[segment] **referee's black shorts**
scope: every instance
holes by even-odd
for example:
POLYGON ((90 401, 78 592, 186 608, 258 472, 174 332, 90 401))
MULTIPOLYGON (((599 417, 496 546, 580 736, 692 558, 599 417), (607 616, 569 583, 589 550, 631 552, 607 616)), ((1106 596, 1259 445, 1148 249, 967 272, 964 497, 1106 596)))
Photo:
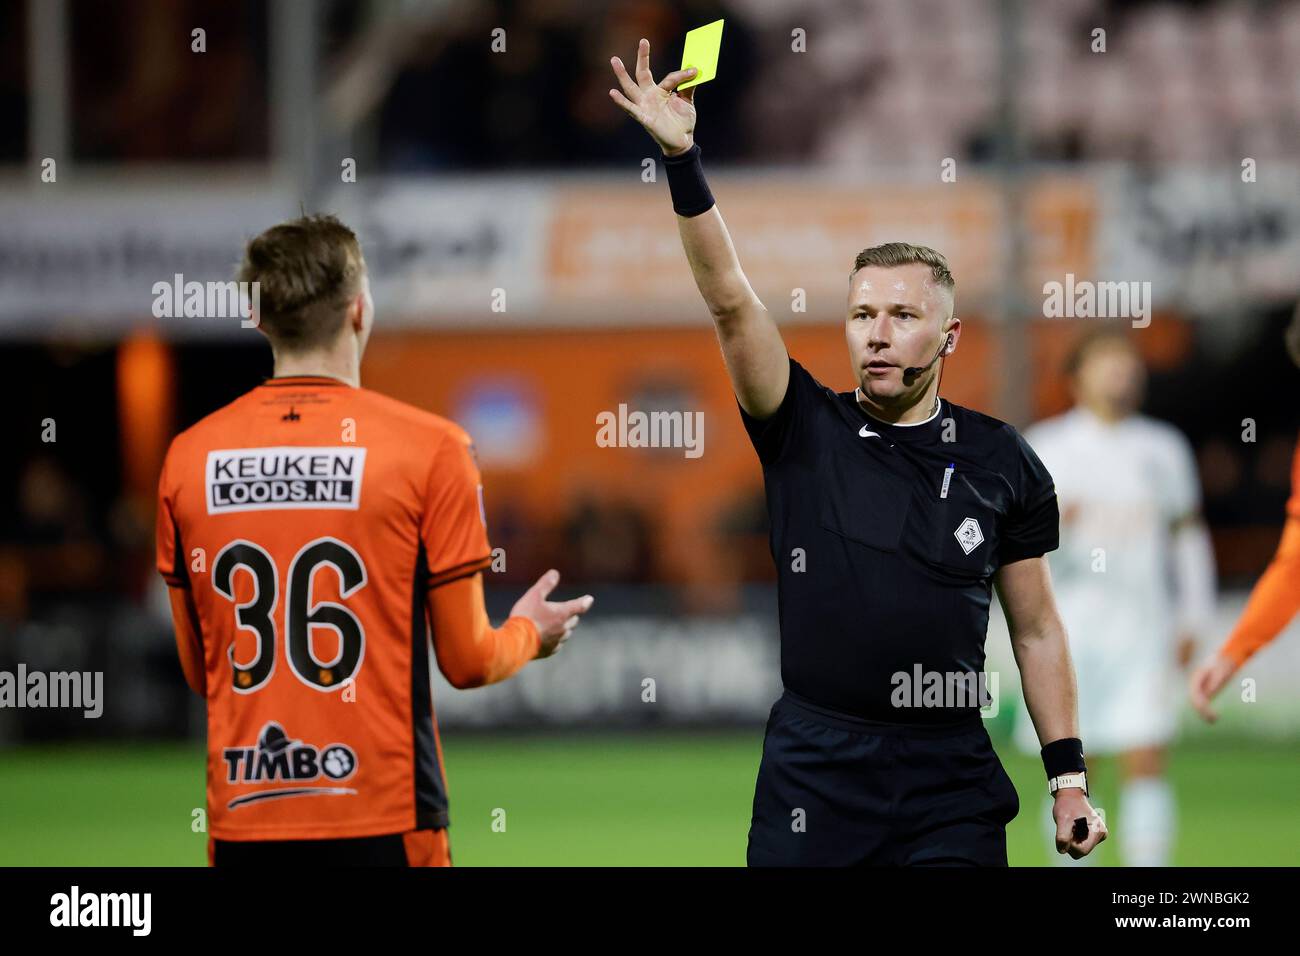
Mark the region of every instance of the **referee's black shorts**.
POLYGON ((747 857, 750 866, 938 865, 1007 866, 1005 827, 1019 812, 1019 796, 994 751, 983 722, 978 716, 939 728, 875 723, 822 708, 787 691, 773 707, 768 721, 754 799, 747 857))

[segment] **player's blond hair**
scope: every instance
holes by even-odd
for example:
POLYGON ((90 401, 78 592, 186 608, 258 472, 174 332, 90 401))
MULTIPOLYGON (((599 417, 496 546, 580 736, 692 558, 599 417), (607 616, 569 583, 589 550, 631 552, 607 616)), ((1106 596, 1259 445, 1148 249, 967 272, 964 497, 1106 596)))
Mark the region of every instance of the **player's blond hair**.
POLYGON ((332 215, 303 216, 272 227, 248 242, 238 274, 240 282, 259 282, 259 327, 277 348, 292 352, 301 352, 328 345, 337 335, 343 321, 347 304, 358 294, 365 265, 356 233, 332 215))
POLYGON ((850 278, 860 269, 866 267, 880 267, 889 268, 913 264, 920 264, 929 267, 934 281, 951 293, 955 291, 955 284, 946 256, 932 248, 903 242, 891 242, 864 249, 856 256, 850 278))

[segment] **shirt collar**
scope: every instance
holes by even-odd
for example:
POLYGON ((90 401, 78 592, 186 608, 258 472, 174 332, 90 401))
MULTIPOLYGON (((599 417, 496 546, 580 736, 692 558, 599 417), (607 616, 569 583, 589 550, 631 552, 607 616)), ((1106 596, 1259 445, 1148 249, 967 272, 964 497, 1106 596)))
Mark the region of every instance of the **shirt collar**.
POLYGON ((914 428, 930 424, 938 418, 942 410, 943 404, 943 398, 937 399, 934 411, 930 416, 920 422, 902 423, 888 422, 879 418, 871 413, 862 402, 862 395, 860 386, 855 389, 853 397, 855 406, 875 422, 893 428, 914 428))
POLYGON ((317 374, 304 374, 300 375, 276 376, 268 377, 262 384, 266 386, 305 385, 319 385, 351 387, 350 383, 336 377, 317 374))

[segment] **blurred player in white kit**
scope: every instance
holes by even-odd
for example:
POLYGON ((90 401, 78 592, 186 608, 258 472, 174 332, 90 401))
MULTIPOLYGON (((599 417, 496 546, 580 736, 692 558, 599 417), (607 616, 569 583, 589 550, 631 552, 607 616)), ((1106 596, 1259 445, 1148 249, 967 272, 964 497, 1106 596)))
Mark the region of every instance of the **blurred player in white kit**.
MULTIPOLYGON (((1164 772, 1166 752, 1174 736, 1183 682, 1179 671, 1189 665, 1198 640, 1208 635, 1215 601, 1215 567, 1209 537, 1200 515, 1200 488, 1190 444, 1173 426, 1138 413, 1147 375, 1139 353, 1122 330, 1104 329, 1083 336, 1067 365, 1076 404, 1070 411, 1035 424, 1024 435, 1055 479, 1061 515, 1060 549, 1048 557, 1076 669, 1081 738, 1088 742, 1088 758, 1117 754, 1121 781, 1118 806, 1112 810, 1124 866, 1167 866, 1175 830, 1175 802, 1164 772)), ((1017 745, 1035 754, 1039 745, 1021 700, 1015 731, 1017 745)))

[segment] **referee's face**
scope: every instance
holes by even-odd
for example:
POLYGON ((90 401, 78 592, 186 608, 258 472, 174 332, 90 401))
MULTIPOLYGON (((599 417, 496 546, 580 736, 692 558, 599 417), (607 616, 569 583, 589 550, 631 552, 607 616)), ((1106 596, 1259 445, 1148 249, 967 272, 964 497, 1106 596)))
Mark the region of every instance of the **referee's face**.
POLYGON ((929 267, 921 263, 894 267, 867 266, 854 273, 850 282, 846 323, 846 340, 857 381, 866 396, 889 405, 906 404, 921 399, 933 379, 937 363, 915 376, 904 376, 904 368, 929 366, 951 331, 956 343, 957 323, 951 323, 952 298, 949 292, 934 281, 929 267))

